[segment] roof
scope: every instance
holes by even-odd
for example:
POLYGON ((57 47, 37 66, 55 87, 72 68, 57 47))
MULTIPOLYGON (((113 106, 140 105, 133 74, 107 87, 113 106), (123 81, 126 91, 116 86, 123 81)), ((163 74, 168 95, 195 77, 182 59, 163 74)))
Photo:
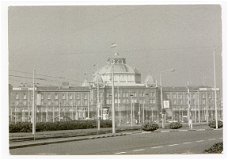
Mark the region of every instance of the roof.
POLYGON ((120 58, 114 57, 116 58, 109 58, 106 65, 97 71, 96 73, 103 75, 106 74, 111 74, 112 72, 112 67, 114 64, 114 73, 117 73, 122 74, 120 73, 127 74, 141 74, 134 66, 134 68, 126 64, 126 59, 124 58, 120 58))

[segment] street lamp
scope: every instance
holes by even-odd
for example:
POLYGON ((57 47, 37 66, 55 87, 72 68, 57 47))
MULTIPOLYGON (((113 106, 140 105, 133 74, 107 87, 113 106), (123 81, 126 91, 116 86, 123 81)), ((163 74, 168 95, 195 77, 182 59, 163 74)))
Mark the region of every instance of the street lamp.
POLYGON ((215 50, 213 53, 213 62, 214 66, 213 64, 214 74, 214 101, 215 113, 215 117, 216 129, 218 129, 218 121, 217 106, 217 99, 216 84, 216 71, 215 56, 215 50))
POLYGON ((115 134, 115 105, 114 102, 115 104, 114 99, 115 101, 114 96, 114 60, 112 63, 112 133, 115 134))
POLYGON ((131 128, 133 125, 133 114, 132 103, 132 99, 133 95, 131 93, 130 97, 131 103, 131 128))
MULTIPOLYGON (((146 101, 144 97, 143 110, 143 125, 145 121, 145 101, 146 101)), ((145 96, 148 96, 150 94, 146 93, 145 92, 145 96)))
POLYGON ((164 114, 166 113, 163 112, 164 108, 163 103, 163 98, 162 83, 162 73, 169 72, 175 72, 175 69, 171 68, 172 69, 165 70, 160 72, 160 87, 161 97, 161 101, 162 115, 162 128, 164 128, 164 114))

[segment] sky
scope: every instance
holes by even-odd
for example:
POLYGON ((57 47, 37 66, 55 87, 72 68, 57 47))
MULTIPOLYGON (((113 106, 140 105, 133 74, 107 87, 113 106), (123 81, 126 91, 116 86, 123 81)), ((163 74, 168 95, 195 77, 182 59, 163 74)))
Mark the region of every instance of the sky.
POLYGON ((128 65, 135 67, 142 73, 142 83, 148 75, 152 75, 154 79, 159 80, 159 74, 162 73, 163 86, 185 86, 189 80, 190 85, 196 86, 201 85, 213 86, 213 52, 215 52, 216 76, 217 86, 222 88, 222 32, 221 9, 220 5, 153 5, 141 6, 133 5, 131 6, 43 6, 24 7, 12 6, 8 8, 9 69, 9 84, 17 85, 22 82, 31 83, 31 75, 34 67, 37 73, 36 78, 43 78, 43 80, 36 80, 41 84, 51 85, 65 80, 57 77, 63 77, 75 85, 80 85, 85 78, 90 79, 92 74, 96 69, 105 65, 108 58, 113 56, 114 52, 118 52, 121 57, 125 57, 128 65), (113 42, 118 46, 114 49, 110 47, 113 42), (162 72, 174 68, 176 72, 162 72))

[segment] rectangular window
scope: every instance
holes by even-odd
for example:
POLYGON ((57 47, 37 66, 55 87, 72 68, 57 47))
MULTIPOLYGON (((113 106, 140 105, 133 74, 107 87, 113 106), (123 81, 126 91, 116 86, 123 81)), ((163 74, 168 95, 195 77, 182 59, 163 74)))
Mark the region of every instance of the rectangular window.
POLYGON ((48 105, 50 106, 51 105, 51 101, 48 101, 48 105))
POLYGON ((155 92, 151 92, 151 97, 155 97, 155 92))
POLYGON ((84 100, 84 105, 88 105, 88 100, 84 100))
MULTIPOLYGON (((88 97, 88 95, 86 93, 84 96, 84 99, 87 99, 88 97)), ((101 96, 103 96, 103 93, 101 93, 101 96)))
POLYGON ((156 104, 156 100, 154 99, 152 100, 153 104, 156 104))
POLYGON ((182 96, 181 94, 180 94, 178 94, 178 98, 180 98, 181 100, 182 96))
POLYGON ((202 98, 205 98, 205 93, 203 93, 202 96, 202 98))
POLYGON ((19 96, 20 95, 16 94, 16 99, 19 99, 19 96))
POLYGON ((48 99, 50 100, 51 99, 51 95, 49 93, 48 95, 48 99))
POLYGON ((173 98, 176 98, 177 97, 176 94, 173 94, 173 98))
POLYGON ((212 95, 210 94, 207 95, 209 96, 207 97, 212 98, 212 95))
POLYGON ((183 102, 182 103, 182 99, 181 100, 180 98, 179 103, 181 106, 183 102))
POLYGON ((55 94, 55 99, 58 99, 58 94, 55 94))
POLYGON ((23 99, 27 99, 26 93, 25 95, 24 93, 23 99))
POLYGON ((66 96, 63 92, 62 99, 66 99, 66 96))
POLYGON ((202 100, 202 104, 205 105, 206 104, 206 100, 202 100))
POLYGON ((71 93, 69 96, 69 99, 73 100, 71 99, 73 99, 73 95, 71 93))

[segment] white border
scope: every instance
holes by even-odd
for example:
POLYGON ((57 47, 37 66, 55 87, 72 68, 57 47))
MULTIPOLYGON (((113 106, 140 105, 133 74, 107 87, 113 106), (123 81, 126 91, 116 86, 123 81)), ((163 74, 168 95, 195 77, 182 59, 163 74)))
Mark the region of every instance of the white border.
MULTIPOLYGON (((173 1, 163 0, 158 1, 158 0, 151 1, 141 0, 123 0, 109 1, 105 0, 95 1, 87 1, 89 0, 81 1, 75 1, 69 0, 64 2, 62 1, 49 1, 42 0, 38 1, 5 1, 1 2, 1 51, 1 62, 0 66, 1 70, 1 76, 0 80, 1 84, 0 109, 1 107, 0 114, 1 112, 0 120, 1 124, 0 133, 0 158, 5 159, 54 159, 52 158, 58 159, 62 158, 67 159, 77 158, 82 159, 107 159, 105 158, 114 159, 121 159, 125 158, 134 159, 149 159, 153 158, 158 159, 203 159, 207 160, 210 159, 228 159, 227 146, 224 147, 224 153, 221 155, 157 155, 139 156, 135 155, 131 156, 10 156, 8 148, 9 147, 8 138, 8 75, 8 14, 8 6, 22 6, 53 5, 57 6, 62 5, 144 5, 151 4, 149 5, 172 4, 220 4, 222 8, 222 33, 223 43, 222 47, 223 55, 222 53, 223 59, 223 114, 227 114, 227 101, 226 97, 228 97, 227 90, 227 80, 228 82, 227 74, 228 76, 227 67, 227 7, 227 3, 228 4, 225 0, 221 1, 213 0, 209 1, 205 0, 192 0, 185 1, 177 0, 173 1)), ((224 115, 224 143, 226 146, 227 138, 227 123, 228 118, 224 115)))

